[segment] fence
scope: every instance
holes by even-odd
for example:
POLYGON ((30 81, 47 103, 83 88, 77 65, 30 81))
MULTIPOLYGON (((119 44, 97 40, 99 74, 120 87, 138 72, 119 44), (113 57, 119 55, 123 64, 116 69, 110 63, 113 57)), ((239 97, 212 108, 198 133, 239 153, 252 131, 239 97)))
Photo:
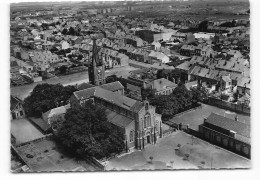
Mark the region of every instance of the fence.
POLYGON ((171 129, 164 130, 162 134, 163 134, 163 137, 170 135, 171 133, 176 131, 176 129, 171 127, 169 128, 171 129))
POLYGON ((209 103, 207 104, 215 106, 222 108, 233 111, 246 114, 250 115, 250 108, 245 106, 242 104, 236 104, 229 102, 218 99, 213 97, 209 97, 207 102, 205 103, 209 103))

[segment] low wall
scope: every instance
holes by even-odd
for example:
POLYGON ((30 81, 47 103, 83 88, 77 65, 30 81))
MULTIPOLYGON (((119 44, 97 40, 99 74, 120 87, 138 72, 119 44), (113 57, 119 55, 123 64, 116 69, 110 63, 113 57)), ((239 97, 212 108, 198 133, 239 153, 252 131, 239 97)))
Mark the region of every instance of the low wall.
POLYGON ((32 167, 28 164, 26 162, 19 154, 16 148, 12 145, 11 146, 11 152, 15 154, 19 159, 21 161, 22 161, 23 164, 27 165, 30 169, 31 171, 32 169, 32 167))
POLYGON ((32 143, 39 142, 46 139, 52 140, 53 138, 53 134, 49 134, 45 136, 37 139, 34 139, 34 140, 19 144, 15 146, 16 148, 19 147, 32 143))
POLYGON ((250 108, 242 105, 243 104, 236 104, 229 102, 218 99, 213 97, 209 97, 207 102, 205 103, 209 103, 207 104, 215 106, 225 109, 230 110, 235 112, 242 113, 250 115, 250 108))
POLYGON ((102 171, 105 170, 105 167, 96 159, 93 157, 86 156, 82 157, 83 159, 89 163, 90 163, 95 166, 98 170, 102 171))
POLYGON ((177 117, 189 112, 202 108, 202 104, 198 103, 200 104, 198 106, 193 108, 179 113, 174 115, 173 118, 176 117, 177 117))

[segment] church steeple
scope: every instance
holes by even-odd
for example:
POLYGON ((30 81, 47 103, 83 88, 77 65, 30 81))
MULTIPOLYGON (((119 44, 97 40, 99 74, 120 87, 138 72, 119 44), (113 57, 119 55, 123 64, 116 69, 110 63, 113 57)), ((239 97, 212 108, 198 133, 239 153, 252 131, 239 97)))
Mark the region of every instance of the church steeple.
POLYGON ((89 66, 88 70, 89 78, 89 82, 92 84, 97 86, 105 83, 105 69, 103 61, 100 57, 99 54, 99 49, 96 44, 96 40, 97 39, 93 38, 93 43, 92 56, 92 60, 90 65, 89 66))

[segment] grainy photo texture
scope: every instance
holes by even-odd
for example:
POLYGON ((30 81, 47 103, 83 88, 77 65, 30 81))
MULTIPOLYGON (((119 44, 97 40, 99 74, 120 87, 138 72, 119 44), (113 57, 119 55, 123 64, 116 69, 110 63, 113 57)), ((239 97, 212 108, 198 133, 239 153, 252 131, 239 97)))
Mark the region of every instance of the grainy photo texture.
POLYGON ((13 173, 34 172, 119 171, 209 169, 247 169, 251 167, 250 123, 250 89, 251 85, 250 74, 250 9, 249 0, 168 0, 166 1, 119 1, 41 2, 23 2, 10 4, 10 77, 11 169, 13 173))

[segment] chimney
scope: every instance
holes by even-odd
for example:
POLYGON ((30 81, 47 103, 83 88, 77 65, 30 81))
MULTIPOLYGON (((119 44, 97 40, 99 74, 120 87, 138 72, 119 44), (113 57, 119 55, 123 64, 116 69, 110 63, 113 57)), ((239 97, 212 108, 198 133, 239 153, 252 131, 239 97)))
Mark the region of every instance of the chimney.
POLYGON ((208 118, 204 118, 204 124, 205 122, 207 119, 208 118))
POLYGON ((229 135, 234 138, 236 138, 236 132, 231 130, 229 132, 230 134, 229 135))

